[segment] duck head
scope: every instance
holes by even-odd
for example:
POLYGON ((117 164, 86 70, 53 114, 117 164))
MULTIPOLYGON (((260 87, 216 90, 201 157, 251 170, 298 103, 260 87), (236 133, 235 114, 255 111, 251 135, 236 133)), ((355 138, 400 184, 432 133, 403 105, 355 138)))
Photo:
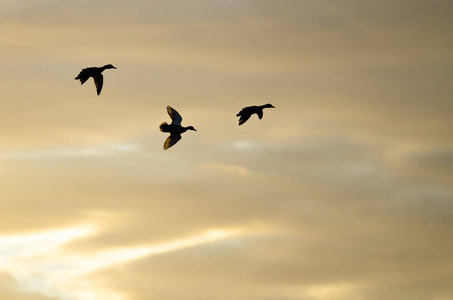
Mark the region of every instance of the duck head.
POLYGON ((262 107, 265 108, 275 108, 272 104, 268 103, 269 104, 266 104, 262 107))
POLYGON ((193 127, 193 126, 189 126, 185 128, 188 130, 198 131, 193 127))
POLYGON ((118 69, 112 65, 112 64, 108 64, 104 66, 103 69, 118 69))

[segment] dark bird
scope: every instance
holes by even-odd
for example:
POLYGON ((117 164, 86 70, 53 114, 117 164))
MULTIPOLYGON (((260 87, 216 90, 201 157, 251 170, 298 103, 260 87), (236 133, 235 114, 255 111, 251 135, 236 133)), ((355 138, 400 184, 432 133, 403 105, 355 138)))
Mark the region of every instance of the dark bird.
POLYGON ((106 69, 117 69, 113 65, 109 64, 102 67, 88 67, 82 70, 79 74, 75 79, 76 80, 80 80, 81 84, 84 84, 91 76, 93 79, 96 87, 97 93, 97 95, 100 95, 103 85, 103 76, 101 73, 106 69))
POLYGON ((164 121, 159 127, 162 132, 169 132, 170 136, 166 140, 162 149, 166 150, 174 145, 182 138, 180 135, 188 130, 192 130, 197 131, 194 127, 190 126, 187 127, 181 126, 182 117, 176 110, 169 106, 167 106, 167 111, 172 121, 171 125, 164 121))
POLYGON ((275 108, 273 105, 269 104, 264 104, 266 105, 256 106, 251 106, 243 108, 236 116, 240 117, 239 121, 239 125, 243 124, 250 118, 252 114, 257 114, 260 120, 263 116, 263 109, 266 108, 275 108))

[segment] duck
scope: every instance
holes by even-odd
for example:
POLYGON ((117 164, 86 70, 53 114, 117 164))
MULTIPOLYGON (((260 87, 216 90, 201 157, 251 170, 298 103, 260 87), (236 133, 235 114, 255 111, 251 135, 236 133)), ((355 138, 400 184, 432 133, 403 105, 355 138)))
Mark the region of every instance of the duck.
POLYGON ((166 132, 170 133, 169 137, 166 140, 163 147, 164 151, 168 149, 174 145, 183 137, 180 135, 188 130, 198 131, 192 126, 186 126, 188 127, 181 126, 182 117, 175 109, 170 106, 167 106, 167 112, 172 120, 171 124, 164 122, 158 127, 162 132, 166 132))
POLYGON ((239 122, 239 126, 245 123, 251 116, 251 115, 256 114, 258 115, 259 119, 262 119, 263 115, 263 109, 266 108, 276 108, 271 104, 269 103, 264 105, 258 106, 251 106, 243 108, 236 116, 240 117, 239 122))
POLYGON ((103 85, 103 77, 102 72, 107 69, 118 69, 111 64, 107 64, 102 67, 88 67, 82 70, 75 79, 76 80, 80 80, 81 84, 84 84, 91 76, 93 79, 96 87, 97 93, 97 95, 100 95, 103 85))

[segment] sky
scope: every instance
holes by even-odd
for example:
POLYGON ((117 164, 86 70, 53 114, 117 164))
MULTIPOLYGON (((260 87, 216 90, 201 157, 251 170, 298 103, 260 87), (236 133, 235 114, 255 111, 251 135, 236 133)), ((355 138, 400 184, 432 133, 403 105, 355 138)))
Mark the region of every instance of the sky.
POLYGON ((0 0, 0 185, 0 295, 3 300, 146 300, 151 299, 188 300, 381 300, 453 300, 453 82, 453 2, 449 0, 265 0, 79 0, 0 0), (166 151, 162 149, 167 134, 159 131, 159 124, 170 121, 167 104, 182 114, 184 126, 193 125, 198 131, 187 131, 176 145, 166 151), (98 97, 92 79, 82 85, 74 79, 82 68, 107 64, 118 68, 104 71, 104 88, 98 97), (274 104, 275 108, 265 109, 262 121, 253 115, 244 125, 238 126, 237 112, 248 105, 274 104))

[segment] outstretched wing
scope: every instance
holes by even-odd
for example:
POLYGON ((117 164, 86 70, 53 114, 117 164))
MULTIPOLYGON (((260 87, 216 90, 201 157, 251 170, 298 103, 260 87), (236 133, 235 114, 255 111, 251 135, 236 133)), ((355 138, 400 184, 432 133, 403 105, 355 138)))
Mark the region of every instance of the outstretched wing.
POLYGON ((172 107, 168 106, 167 107, 167 111, 169 115, 172 120, 171 126, 172 125, 181 125, 182 119, 181 115, 174 109, 172 107))
POLYGON ((163 149, 166 150, 176 144, 176 143, 183 137, 179 134, 172 133, 166 140, 164 144, 163 149))
POLYGON ((90 76, 89 72, 86 67, 86 69, 82 69, 82 70, 75 79, 76 80, 80 80, 81 84, 83 84, 88 80, 90 76))
POLYGON ((245 114, 243 113, 240 118, 239 121, 239 125, 241 125, 247 121, 250 117, 252 115, 248 114, 245 114))
POLYGON ((100 95, 103 85, 103 75, 101 74, 95 74, 97 75, 93 75, 93 77, 97 92, 97 95, 100 95))
POLYGON ((261 118, 262 120, 263 114, 263 109, 258 109, 256 112, 260 120, 261 118))

